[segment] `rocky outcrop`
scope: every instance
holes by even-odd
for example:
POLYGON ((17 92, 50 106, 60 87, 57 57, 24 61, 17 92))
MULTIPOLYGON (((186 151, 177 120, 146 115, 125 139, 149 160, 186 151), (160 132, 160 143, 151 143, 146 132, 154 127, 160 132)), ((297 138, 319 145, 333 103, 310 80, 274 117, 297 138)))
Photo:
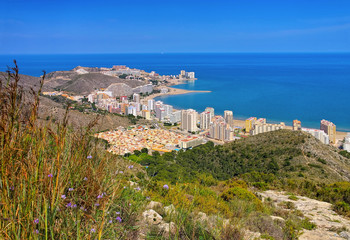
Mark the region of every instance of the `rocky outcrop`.
POLYGON ((282 202, 293 202, 294 208, 302 212, 305 217, 309 218, 311 222, 315 223, 317 227, 313 230, 304 230, 299 239, 302 240, 314 240, 329 239, 333 240, 342 239, 347 239, 348 233, 344 231, 340 234, 336 234, 338 229, 345 229, 350 227, 350 220, 338 214, 332 210, 332 205, 329 203, 301 196, 296 196, 295 200, 290 199, 288 195, 284 192, 279 192, 270 190, 258 194, 264 199, 270 198, 274 202, 275 206, 282 202))

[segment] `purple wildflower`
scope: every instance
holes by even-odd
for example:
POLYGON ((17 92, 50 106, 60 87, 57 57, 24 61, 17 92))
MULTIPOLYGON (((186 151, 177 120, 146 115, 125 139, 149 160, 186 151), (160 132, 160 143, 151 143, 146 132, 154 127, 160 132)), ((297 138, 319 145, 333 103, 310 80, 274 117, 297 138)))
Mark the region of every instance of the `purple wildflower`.
POLYGON ((131 169, 135 166, 131 165, 127 167, 129 168, 130 169, 131 169))
POLYGON ((140 191, 141 189, 142 188, 138 187, 134 189, 137 191, 140 191))
POLYGON ((133 204, 129 203, 129 207, 130 206, 133 204))
POLYGON ((49 174, 48 177, 51 178, 54 176, 51 174, 49 174))
POLYGON ((97 196, 97 199, 99 199, 103 198, 103 194, 101 194, 97 196))
POLYGON ((35 229, 34 232, 35 234, 39 234, 39 230, 37 229, 35 229))
POLYGON ((11 186, 10 189, 11 190, 13 191, 14 190, 14 186, 11 186))
POLYGON ((86 157, 88 158, 86 159, 91 159, 93 157, 90 155, 86 157))
POLYGON ((62 200, 63 199, 66 199, 66 195, 61 195, 62 200))
POLYGON ((75 203, 72 207, 72 208, 76 208, 77 206, 75 203))
POLYGON ((120 218, 119 216, 115 219, 119 222, 122 222, 121 216, 120 218))
POLYGON ((125 185, 123 188, 126 189, 125 185))
POLYGON ((71 207, 72 205, 72 203, 70 202, 65 206, 67 207, 71 207))
POLYGON ((121 214, 119 213, 121 212, 116 212, 117 215, 121 214))
POLYGON ((70 188, 67 190, 72 191, 74 190, 74 188, 70 188))
POLYGON ((150 197, 146 197, 147 200, 150 200, 150 197))
POLYGON ((94 233, 96 231, 93 227, 91 230, 91 233, 94 233))
POLYGON ((112 223, 112 220, 109 220, 109 223, 112 223))
POLYGON ((95 206, 100 206, 100 204, 99 203, 95 203, 95 206))
POLYGON ((164 186, 163 184, 163 188, 168 190, 169 188, 169 187, 166 183, 164 186))
POLYGON ((119 171, 120 174, 123 174, 123 171, 119 171))
POLYGON ((34 222, 36 224, 40 223, 39 222, 39 219, 35 219, 34 222))
POLYGON ((82 206, 79 208, 84 211, 84 207, 82 206))
POLYGON ((86 181, 89 179, 86 177, 85 176, 83 180, 86 181))

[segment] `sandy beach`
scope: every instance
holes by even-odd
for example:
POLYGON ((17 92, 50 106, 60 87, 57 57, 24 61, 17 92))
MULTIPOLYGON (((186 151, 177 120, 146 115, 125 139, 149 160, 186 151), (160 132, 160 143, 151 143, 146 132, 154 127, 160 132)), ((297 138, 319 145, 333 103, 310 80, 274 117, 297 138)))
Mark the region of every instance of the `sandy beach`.
POLYGON ((148 100, 153 99, 160 96, 172 95, 176 95, 192 93, 208 93, 212 91, 207 91, 189 90, 181 89, 169 87, 161 87, 163 88, 167 88, 168 90, 168 92, 166 93, 159 93, 153 94, 142 99, 143 102, 146 103, 147 103, 148 100))

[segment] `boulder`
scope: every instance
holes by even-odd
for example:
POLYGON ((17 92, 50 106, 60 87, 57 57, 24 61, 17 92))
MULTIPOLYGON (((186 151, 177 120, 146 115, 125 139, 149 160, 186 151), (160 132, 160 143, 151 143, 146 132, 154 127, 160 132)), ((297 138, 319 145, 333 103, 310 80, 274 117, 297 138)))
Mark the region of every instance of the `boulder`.
POLYGON ((163 222, 162 216, 160 216, 157 212, 152 209, 149 209, 142 213, 143 219, 147 224, 151 226, 152 225, 158 225, 163 222))
POLYGON ((172 203, 171 205, 164 207, 164 212, 165 210, 166 215, 170 215, 175 214, 176 211, 174 206, 172 203))
POLYGON ((161 223, 158 227, 159 229, 162 233, 165 238, 169 238, 171 234, 172 235, 175 235, 177 230, 176 227, 176 226, 174 222, 169 222, 171 223, 161 223))
POLYGON ((163 206, 162 203, 153 201, 149 202, 149 203, 146 207, 146 209, 163 208, 161 207, 163 206))
POLYGON ((341 232, 340 231, 339 236, 340 236, 345 239, 350 240, 350 233, 345 231, 341 232))

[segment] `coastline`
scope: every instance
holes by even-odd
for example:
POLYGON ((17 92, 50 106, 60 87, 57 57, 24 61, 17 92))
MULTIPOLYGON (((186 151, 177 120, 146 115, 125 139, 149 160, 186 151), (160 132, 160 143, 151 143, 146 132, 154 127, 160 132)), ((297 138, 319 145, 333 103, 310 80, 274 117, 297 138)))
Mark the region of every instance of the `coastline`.
MULTIPOLYGON (((165 93, 159 93, 153 94, 142 99, 146 104, 148 100, 153 99, 160 96, 188 94, 189 93, 209 93, 213 91, 190 90, 188 90, 170 87, 171 86, 175 86, 181 84, 183 84, 183 80, 178 82, 174 82, 169 86, 162 86, 162 88, 167 88, 169 92, 165 93)), ((336 131, 336 140, 342 141, 344 138, 349 132, 340 131, 336 131)), ((239 119, 234 119, 234 125, 240 127, 245 128, 245 120, 239 119)), ((293 130, 293 127, 289 125, 285 125, 285 129, 293 130)), ((180 109, 173 109, 176 110, 182 110, 180 109)))
MULTIPOLYGON (((178 95, 192 93, 210 93, 211 91, 190 90, 181 89, 169 87, 165 87, 170 91, 167 93, 159 93, 150 95, 143 99, 141 99, 147 103, 148 100, 153 99, 160 96, 173 95, 178 95)), ((339 140, 343 140, 344 138, 348 133, 348 132, 341 131, 337 131, 336 134, 336 139, 339 140)), ((245 120, 238 119, 234 119, 234 125, 240 127, 245 128, 245 120)), ((286 129, 292 130, 292 126, 286 125, 286 129)), ((176 110, 182 110, 180 109, 173 109, 176 110)))
POLYGON ((163 88, 167 88, 168 90, 168 92, 166 93, 159 93, 153 94, 142 99, 145 103, 146 102, 151 99, 153 99, 160 96, 174 95, 178 95, 192 93, 209 93, 213 91, 192 90, 189 90, 181 89, 165 86, 161 87, 163 88))
MULTIPOLYGON (((348 133, 349 132, 337 131, 336 132, 336 139, 339 140, 343 140, 344 138, 348 133)), ((234 125, 237 126, 244 128, 245 128, 245 120, 242 120, 234 119, 234 125)), ((294 128, 291 126, 287 125, 286 124, 285 129, 291 130, 294 128)))

